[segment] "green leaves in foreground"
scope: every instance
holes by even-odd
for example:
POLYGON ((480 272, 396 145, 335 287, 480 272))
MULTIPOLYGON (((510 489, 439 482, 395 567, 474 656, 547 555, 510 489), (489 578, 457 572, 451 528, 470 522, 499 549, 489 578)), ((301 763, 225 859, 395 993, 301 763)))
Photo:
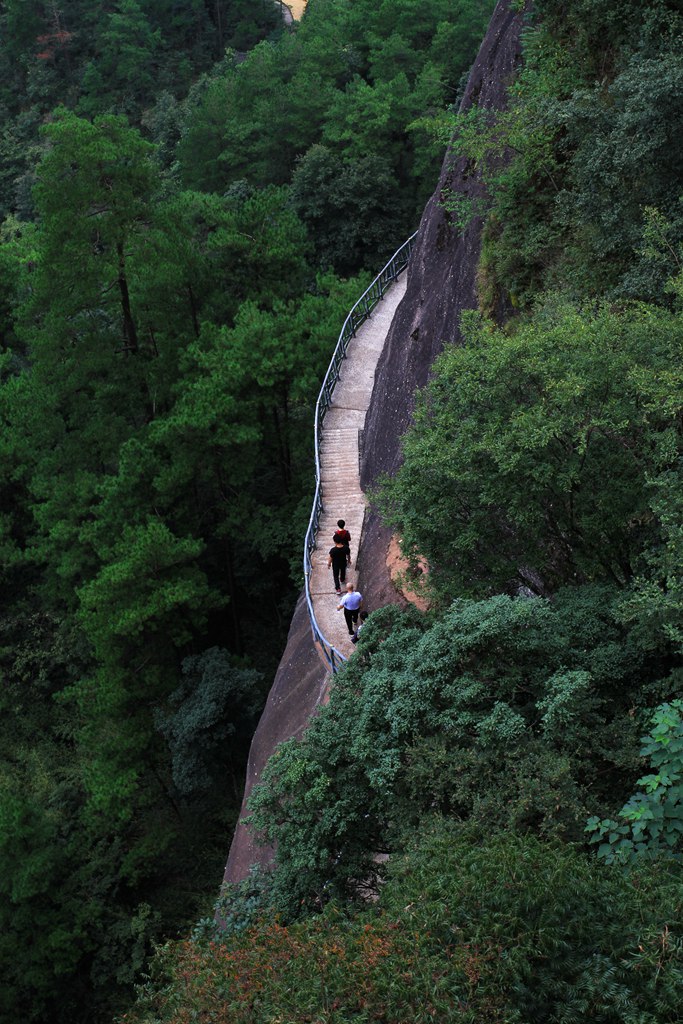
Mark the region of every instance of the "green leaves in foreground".
POLYGON ((370 1021, 463 1024, 520 1024, 531 1021, 571 1024, 673 1024, 679 1020, 680 986, 683 979, 683 945, 675 926, 681 907, 680 888, 664 870, 623 873, 597 864, 572 847, 541 843, 535 839, 467 829, 434 816, 422 821, 407 852, 391 861, 390 877, 377 903, 352 914, 333 904, 322 913, 285 927, 267 912, 218 941, 170 942, 159 951, 137 1007, 123 1019, 128 1024, 180 1024, 202 1018, 218 1024, 307 1024, 312 1020, 335 1024, 370 1021))
POLYGON ((593 833, 591 842, 600 843, 598 854, 608 862, 631 862, 645 857, 666 856, 683 861, 683 700, 675 700, 657 708, 652 718, 653 728, 643 739, 642 756, 648 758, 653 772, 638 779, 637 784, 642 789, 632 796, 619 813, 618 820, 590 818, 585 831, 593 833))
POLYGON ((655 655, 640 646, 638 631, 625 629, 615 618, 615 592, 607 588, 587 587, 562 590, 553 601, 497 596, 484 601, 458 600, 436 621, 388 607, 371 615, 353 659, 336 677, 329 704, 316 715, 303 737, 280 745, 251 796, 252 826, 278 847, 273 896, 281 909, 292 916, 334 895, 358 893, 360 878, 371 887, 378 873, 377 852, 396 852, 422 815, 435 810, 460 820, 473 820, 489 831, 502 828, 579 841, 590 807, 610 807, 621 798, 637 771, 637 725, 633 704, 650 705, 674 693, 677 683, 663 654, 655 655))

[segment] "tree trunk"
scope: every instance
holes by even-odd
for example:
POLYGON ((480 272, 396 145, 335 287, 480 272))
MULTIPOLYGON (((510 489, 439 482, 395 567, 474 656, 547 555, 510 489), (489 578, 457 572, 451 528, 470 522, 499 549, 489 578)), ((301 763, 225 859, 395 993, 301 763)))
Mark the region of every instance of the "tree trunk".
POLYGON ((230 599, 229 606, 232 621, 233 637, 233 649, 238 656, 243 654, 243 648, 242 633, 237 608, 236 591, 233 567, 232 549, 229 540, 226 543, 226 563, 228 590, 230 599))
POLYGON ((216 16, 216 23, 218 35, 219 53, 223 53, 224 48, 223 37, 222 16, 220 6, 220 0, 216 0, 215 6, 216 16))
POLYGON ((285 464, 285 473, 288 493, 291 488, 292 480, 292 463, 290 441, 289 408, 289 404, 288 400, 289 394, 288 382, 284 383, 282 392, 283 406, 283 445, 285 464))
POLYGON ((132 314, 125 268, 125 257, 122 242, 117 242, 118 268, 118 282, 121 298, 123 325, 123 330, 126 348, 130 351, 138 352, 138 340, 136 326, 132 314))
POLYGON ((187 287, 188 291, 189 300, 192 320, 195 337, 199 337, 199 325, 195 298, 191 284, 188 283, 187 287))
POLYGON ((277 406, 272 406, 272 413, 277 450, 277 454, 276 459, 279 469, 284 495, 289 495, 289 486, 287 456, 286 443, 280 421, 280 417, 277 406))

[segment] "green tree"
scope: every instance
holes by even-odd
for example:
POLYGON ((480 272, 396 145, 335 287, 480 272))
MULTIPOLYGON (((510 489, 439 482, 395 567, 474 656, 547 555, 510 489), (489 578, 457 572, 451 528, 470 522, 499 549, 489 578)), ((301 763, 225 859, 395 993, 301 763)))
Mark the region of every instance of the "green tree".
MULTIPOLYGON (((243 668, 224 649, 212 648, 200 655, 184 659, 182 683, 168 698, 168 711, 159 711, 156 716, 157 729, 166 737, 172 757, 173 782, 178 792, 183 795, 211 792, 222 781, 227 768, 235 783, 238 776, 238 766, 248 753, 239 746, 250 736, 262 700, 262 677, 255 671, 243 668)), ((235 801, 241 798, 238 785, 234 785, 235 801)))
POLYGON ((651 644, 655 647, 664 639, 675 645, 680 652, 683 641, 683 550, 682 509, 683 499, 680 489, 680 467, 660 474, 649 482, 652 510, 660 522, 660 543, 647 548, 638 564, 634 580, 622 603, 621 613, 625 620, 639 623, 641 628, 651 635, 651 644))
POLYGON ((35 284, 35 309, 50 317, 50 331, 63 341, 65 330, 62 324, 68 321, 84 321, 88 312, 104 308, 113 322, 110 329, 113 338, 124 346, 125 351, 135 352, 140 348, 136 320, 131 307, 127 249, 134 235, 143 228, 155 183, 155 169, 151 157, 152 148, 119 118, 106 116, 91 123, 61 109, 44 131, 51 145, 41 164, 36 191, 41 217, 42 260, 35 284), (61 301, 55 308, 51 277, 56 267, 62 277, 59 297, 61 301))
MULTIPOLYGON (((243 648, 240 617, 248 624, 255 607, 261 617, 245 628, 249 650, 267 627, 270 640, 256 651, 264 667, 271 668, 292 600, 288 558, 263 522, 282 523, 283 508, 299 508, 298 491, 283 505, 284 476, 304 475, 301 417, 308 423, 317 381, 353 289, 331 278, 300 304, 290 301, 309 282, 304 229, 277 189, 255 195, 238 189, 228 197, 162 194, 151 147, 120 119, 107 116, 90 123, 63 110, 47 129, 50 146, 38 169, 37 228, 11 224, 3 235, 5 330, 0 395, 3 459, 0 514, 5 592, 21 607, 48 609, 79 637, 85 651, 76 668, 60 675, 51 689, 17 705, 26 727, 50 735, 35 757, 19 735, 3 736, 3 785, 7 793, 6 866, 6 895, 14 924, 2 949, 20 943, 32 919, 41 921, 42 935, 24 980, 14 971, 8 1000, 21 1009, 35 992, 33 1013, 71 1020, 76 1010, 106 1015, 141 965, 151 938, 188 914, 206 877, 215 877, 233 814, 251 715, 244 709, 230 720, 225 707, 204 723, 203 746, 214 753, 203 765, 213 782, 209 789, 180 793, 172 772, 189 750, 187 728, 201 699, 201 679, 181 677, 182 660, 200 655, 214 639, 243 648), (234 348, 239 365, 222 375, 200 355, 233 324, 244 299, 249 299, 234 348), (283 460, 257 417, 279 415, 283 393, 292 419, 281 436, 297 441, 283 460), (282 306, 279 344, 301 343, 301 356, 279 351, 268 335, 282 306), (32 889, 22 881, 19 853, 28 844, 34 852, 24 869, 44 879, 32 889), (181 872, 190 882, 183 896, 160 880, 181 872), (175 713, 179 733, 158 731, 158 715, 175 713), (217 780, 226 765, 233 775, 227 796, 217 780), (185 696, 179 708, 171 698, 183 683, 185 696), (259 346, 252 350, 247 334, 259 330, 259 346), (230 488, 239 480, 245 487, 244 499, 230 488)), ((233 674, 252 706, 263 697, 246 660, 233 674)), ((7 662, 19 646, 18 633, 8 644, 7 662)))
POLYGON ((155 178, 149 145, 119 119, 106 117, 91 124, 63 111, 47 129, 52 145, 40 168, 36 192, 41 218, 35 270, 31 271, 31 292, 24 311, 21 334, 31 353, 32 369, 17 383, 25 395, 16 404, 17 429, 32 438, 33 459, 38 458, 31 484, 41 536, 35 555, 58 568, 53 580, 73 593, 73 579, 81 580, 93 557, 79 545, 77 554, 73 544, 83 517, 94 499, 98 472, 115 460, 118 447, 136 425, 152 415, 155 400, 146 368, 155 353, 150 337, 142 335, 131 284, 131 250, 143 232, 155 178))
POLYGON ((277 1018, 303 1024, 315 1013, 336 1024, 364 1018, 383 1018, 388 1024, 435 1019, 452 1024, 523 1020, 594 1021, 604 1024, 625 1020, 677 1022, 682 972, 680 941, 675 923, 680 909, 679 878, 662 870, 621 872, 606 870, 572 847, 470 828, 432 816, 423 822, 401 855, 391 860, 389 880, 375 905, 354 913, 335 904, 309 918, 283 927, 262 902, 260 920, 253 912, 259 898, 259 875, 238 894, 230 932, 219 940, 170 942, 157 952, 152 980, 141 990, 138 1003, 126 1020, 133 1024, 178 1024, 190 1015, 209 1015, 220 1024, 261 1024, 277 1018))
POLYGON ((119 0, 116 10, 109 15, 106 29, 99 34, 99 52, 96 59, 87 65, 83 78, 83 94, 79 108, 86 114, 92 115, 113 110, 118 113, 132 114, 138 111, 141 103, 149 96, 161 66, 160 53, 162 40, 160 29, 153 30, 142 6, 135 0, 119 0))
POLYGON ((663 38, 675 35, 680 26, 680 10, 670 1, 643 4, 635 0, 625 0, 617 11, 608 0, 579 0, 570 7, 559 0, 540 0, 535 8, 552 35, 571 46, 578 66, 583 66, 588 80, 604 79, 613 69, 623 52, 635 43, 649 47, 663 38))
POLYGON ((135 935, 135 898, 126 884, 121 836, 114 831, 103 834, 89 826, 83 816, 85 797, 81 767, 73 745, 79 722, 59 695, 89 668, 89 650, 81 631, 18 602, 0 618, 0 671, 3 683, 0 705, 0 797, 2 882, 0 898, 1 952, 4 979, 0 1001, 0 1020, 73 1020, 86 1013, 99 1020, 100 1009, 112 1008, 141 962, 159 916, 151 913, 135 935), (99 994, 93 995, 91 974, 99 982, 99 994))
POLYGON ((342 157, 324 145, 313 145, 298 163, 292 179, 292 201, 295 209, 308 228, 315 245, 317 260, 322 267, 330 266, 343 273, 362 265, 372 268, 379 267, 391 253, 394 243, 404 226, 405 211, 394 200, 396 185, 388 161, 374 154, 358 157, 342 157))
POLYGON ((494 827, 581 840, 586 807, 593 801, 608 807, 632 777, 637 758, 637 726, 632 714, 633 702, 651 703, 675 691, 678 681, 662 653, 655 655, 640 645, 637 629, 626 631, 616 621, 614 592, 591 587, 562 590, 553 601, 498 596, 485 601, 458 601, 435 622, 388 607, 372 614, 365 627, 357 654, 336 677, 329 703, 314 719, 304 736, 281 745, 264 771, 262 781, 251 797, 252 825, 278 847, 273 897, 289 915, 316 904, 323 894, 352 896, 358 878, 371 885, 380 870, 376 853, 395 851, 423 814, 434 809, 460 820, 473 819, 489 830, 494 827))
POLYGON ((509 335, 471 317, 465 322, 465 346, 447 350, 436 365, 434 379, 421 395, 413 427, 404 440, 405 463, 394 480, 385 482, 379 506, 402 534, 405 551, 418 550, 430 560, 433 585, 449 593, 493 591, 520 584, 544 593, 560 584, 605 578, 625 587, 634 577, 642 551, 658 545, 663 523, 654 514, 649 478, 667 470, 677 471, 681 438, 678 424, 681 396, 678 362, 682 339, 680 318, 646 307, 616 313, 606 307, 587 314, 553 300, 509 335))
MULTIPOLYGON (((644 226, 643 209, 657 206, 672 219, 673 246, 683 243, 683 215, 681 210, 678 171, 683 155, 679 138, 671 129, 683 111, 680 96, 683 80, 683 63, 677 42, 654 55, 634 56, 612 83, 607 102, 590 93, 578 93, 566 107, 567 122, 575 151, 572 164, 572 188, 559 201, 562 214, 582 240, 580 259, 588 260, 589 274, 598 275, 602 264, 609 269, 604 283, 631 297, 663 301, 666 278, 648 279, 643 260, 635 258, 644 226)), ((603 274, 594 278, 592 289, 603 282, 603 274)))
POLYGON ((464 830, 456 822, 428 821, 402 860, 397 863, 382 902, 388 914, 405 914, 427 950, 455 946, 452 965, 463 972, 458 1020, 519 1019, 577 1021, 588 1018, 608 1024, 619 1019, 676 1020, 676 990, 681 978, 681 946, 674 924, 680 899, 678 875, 661 870, 622 873, 599 868, 576 848, 482 830, 464 830), (468 971, 461 957, 467 952, 473 958, 468 971))
POLYGON ((185 125, 178 150, 183 182, 191 188, 221 192, 234 181, 245 179, 252 185, 284 184, 289 180, 294 160, 319 135, 319 122, 326 105, 327 89, 317 80, 292 84, 301 64, 301 47, 295 37, 287 35, 276 45, 265 41, 252 50, 245 61, 237 63, 228 54, 222 66, 204 82, 198 84, 187 100, 185 125))

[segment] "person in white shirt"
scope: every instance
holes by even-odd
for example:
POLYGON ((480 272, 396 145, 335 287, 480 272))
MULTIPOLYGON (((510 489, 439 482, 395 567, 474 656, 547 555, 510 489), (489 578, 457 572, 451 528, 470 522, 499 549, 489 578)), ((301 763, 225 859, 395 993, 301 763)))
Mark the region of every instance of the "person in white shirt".
POLYGON ((352 583, 347 583, 347 592, 342 598, 337 610, 343 610, 348 630, 350 636, 354 636, 354 626, 358 621, 359 613, 363 600, 362 594, 355 590, 352 583))

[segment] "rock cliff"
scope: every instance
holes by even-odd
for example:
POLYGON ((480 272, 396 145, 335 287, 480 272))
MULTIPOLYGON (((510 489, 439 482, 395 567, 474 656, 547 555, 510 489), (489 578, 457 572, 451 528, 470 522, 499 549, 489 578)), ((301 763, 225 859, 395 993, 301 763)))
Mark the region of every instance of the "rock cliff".
MULTIPOLYGON (((476 276, 480 251, 481 219, 474 219, 464 232, 458 231, 442 204, 444 196, 454 191, 471 198, 481 198, 483 190, 475 166, 446 156, 439 183, 424 212, 410 266, 406 294, 393 321, 377 371, 372 400, 366 421, 362 468, 363 487, 370 486, 381 472, 393 472, 401 462, 400 438, 409 423, 414 389, 425 384, 431 364, 445 343, 458 341, 460 312, 476 306, 476 276)), ((328 674, 312 643, 305 601, 300 597, 292 622, 287 645, 252 743, 242 813, 246 813, 246 801, 276 745, 289 737, 300 735, 325 693, 328 674)), ((524 14, 510 9, 510 0, 499 0, 472 70, 460 108, 464 111, 475 105, 492 110, 504 108, 507 92, 520 58, 520 36, 524 14)), ((368 515, 359 557, 361 586, 369 608, 402 600, 391 584, 386 558, 390 535, 373 512, 368 515)), ((268 864, 272 857, 271 848, 259 846, 247 827, 237 825, 226 867, 225 880, 235 882, 244 877, 252 863, 268 864)))
MULTIPOLYGON (((393 474, 401 463, 400 438, 410 423, 415 390, 427 382, 430 367, 446 343, 458 343, 461 312, 477 307, 476 278, 481 246, 482 218, 475 216, 464 231, 458 230, 443 203, 453 192, 480 206, 486 195, 477 169, 467 160, 446 155, 437 188, 424 210, 409 268, 406 293, 396 313, 378 364, 372 398, 365 426, 361 480, 364 489, 371 487, 382 473, 393 474)), ((526 11, 512 10, 509 0, 500 0, 494 11, 486 35, 470 73, 459 111, 464 112, 474 106, 491 110, 505 109, 507 93, 521 59, 520 37, 526 11)), ((372 510, 366 518, 360 555, 363 567, 363 588, 374 608, 385 594, 386 555, 391 535, 372 510), (373 580, 378 580, 376 597, 373 580)))

